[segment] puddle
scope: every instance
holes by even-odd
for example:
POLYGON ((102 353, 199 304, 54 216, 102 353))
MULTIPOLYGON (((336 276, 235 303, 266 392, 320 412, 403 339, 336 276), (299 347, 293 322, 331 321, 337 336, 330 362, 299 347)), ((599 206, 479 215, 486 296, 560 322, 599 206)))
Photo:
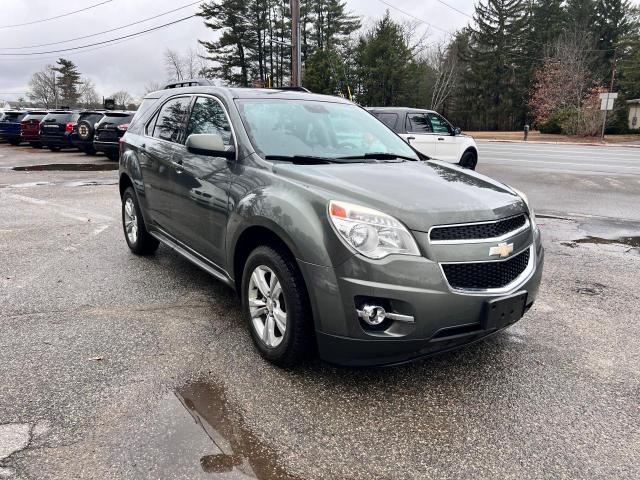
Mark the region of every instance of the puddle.
POLYGON ((141 447, 147 452, 136 459, 136 467, 149 472, 158 468, 164 478, 190 478, 284 480, 299 480, 295 476, 288 474, 278 461, 278 456, 271 446, 261 441, 247 426, 238 408, 228 401, 223 387, 205 382, 194 382, 168 394, 160 404, 156 414, 161 418, 154 422, 155 426, 163 425, 159 431, 145 431, 141 447))
POLYGON ((590 236, 580 239, 571 241, 574 243, 601 244, 613 244, 630 246, 634 248, 640 248, 640 236, 624 236, 613 239, 609 239, 600 237, 590 236))
POLYGON ((117 170, 120 165, 116 162, 112 163, 69 163, 47 164, 34 165, 10 167, 10 170, 17 171, 106 171, 117 170))

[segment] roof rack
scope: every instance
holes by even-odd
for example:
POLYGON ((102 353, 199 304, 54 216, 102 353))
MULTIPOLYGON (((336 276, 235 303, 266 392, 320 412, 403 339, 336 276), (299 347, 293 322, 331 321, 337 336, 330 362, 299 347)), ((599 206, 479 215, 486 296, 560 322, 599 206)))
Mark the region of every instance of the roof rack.
POLYGON ((199 78, 197 79, 187 79, 166 84, 163 89, 179 88, 183 87, 198 86, 211 86, 215 84, 211 80, 204 78, 199 78))
POLYGON ((307 88, 300 86, 284 86, 282 87, 271 87, 271 89, 278 90, 298 91, 302 92, 311 93, 307 88))

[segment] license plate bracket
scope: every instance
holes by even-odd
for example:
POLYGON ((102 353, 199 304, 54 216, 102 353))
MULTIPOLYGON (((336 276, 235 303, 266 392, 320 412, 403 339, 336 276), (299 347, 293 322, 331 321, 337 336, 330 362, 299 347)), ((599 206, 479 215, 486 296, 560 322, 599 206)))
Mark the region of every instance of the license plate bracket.
POLYGON ((491 300, 485 301, 481 323, 483 329, 489 330, 500 329, 519 320, 524 314, 527 301, 527 291, 521 291, 512 295, 491 300))

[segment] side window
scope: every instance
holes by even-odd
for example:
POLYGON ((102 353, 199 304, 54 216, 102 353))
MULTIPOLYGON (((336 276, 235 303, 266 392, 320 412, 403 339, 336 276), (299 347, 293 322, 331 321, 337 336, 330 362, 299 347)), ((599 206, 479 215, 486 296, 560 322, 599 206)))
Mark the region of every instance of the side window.
POLYGON ((451 134, 451 128, 448 122, 444 118, 439 115, 433 113, 429 113, 428 116, 432 126, 433 132, 438 133, 451 134))
POLYGON ((390 128, 395 131, 398 118, 398 115, 395 113, 380 113, 376 115, 379 120, 381 121, 390 128))
POLYGON ((217 134, 221 136, 225 146, 229 146, 233 144, 230 123, 222 107, 218 101, 210 97, 198 97, 194 104, 187 128, 186 137, 192 134, 217 134))
POLYGON ((408 114, 407 119, 407 131, 414 133, 432 133, 433 131, 431 125, 425 114, 408 114))
POLYGON ((178 142, 179 140, 190 102, 190 97, 179 97, 166 102, 159 112, 157 120, 153 129, 153 137, 172 142, 178 142))

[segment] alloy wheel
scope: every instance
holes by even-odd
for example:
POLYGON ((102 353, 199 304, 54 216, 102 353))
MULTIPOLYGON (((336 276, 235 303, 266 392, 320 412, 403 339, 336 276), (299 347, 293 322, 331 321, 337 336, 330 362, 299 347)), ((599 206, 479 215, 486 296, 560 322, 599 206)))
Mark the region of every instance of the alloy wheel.
POLYGON ((126 235, 131 245, 135 244, 138 238, 138 227, 136 211, 135 206, 131 197, 128 197, 125 202, 124 209, 124 220, 126 235))
POLYGON ((253 270, 248 285, 248 302, 252 325, 260 341, 266 346, 272 348, 276 347, 282 342, 287 326, 287 316, 282 285, 272 269, 264 265, 260 265, 253 270))

